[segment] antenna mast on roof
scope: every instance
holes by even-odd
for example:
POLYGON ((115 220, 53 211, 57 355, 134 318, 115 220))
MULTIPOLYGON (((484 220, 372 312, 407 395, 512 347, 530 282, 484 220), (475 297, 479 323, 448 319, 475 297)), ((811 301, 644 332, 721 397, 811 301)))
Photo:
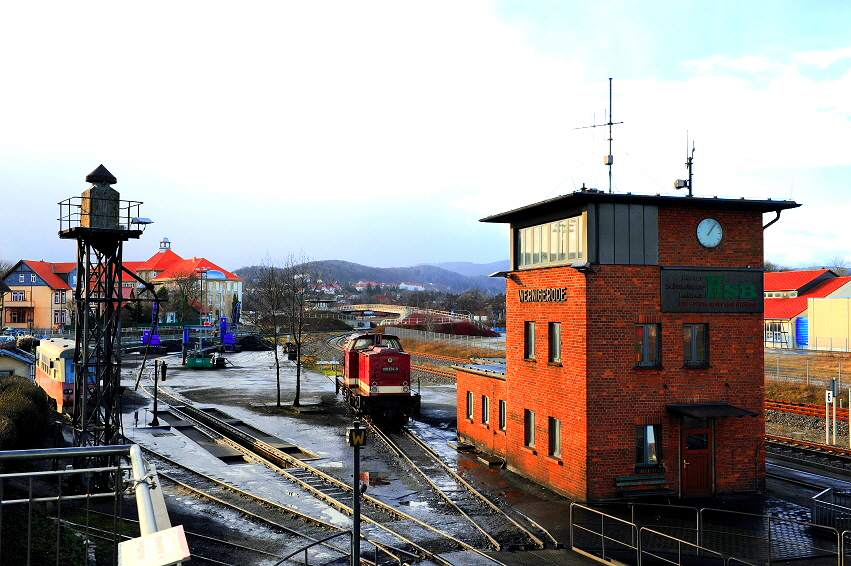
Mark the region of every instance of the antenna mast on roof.
POLYGON ((608 126, 608 153, 604 158, 604 164, 608 166, 608 173, 609 193, 612 193, 612 166, 613 162, 612 147, 612 125, 622 124, 624 122, 612 122, 612 78, 609 78, 609 99, 608 122, 601 124, 597 124, 590 126, 575 128, 576 129, 597 128, 596 127, 608 126))
POLYGON ((693 197, 693 155, 695 150, 693 140, 692 143, 691 156, 688 152, 688 132, 687 134, 687 156, 686 167, 688 171, 688 180, 679 179, 675 180, 674 188, 678 190, 684 188, 688 188, 688 197, 693 197))

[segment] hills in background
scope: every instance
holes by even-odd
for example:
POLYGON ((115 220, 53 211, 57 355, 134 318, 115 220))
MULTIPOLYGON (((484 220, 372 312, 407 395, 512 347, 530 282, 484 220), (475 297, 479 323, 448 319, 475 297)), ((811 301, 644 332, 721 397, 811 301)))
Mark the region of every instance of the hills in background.
MULTIPOLYGON (((501 293, 505 291, 504 279, 486 277, 492 273, 510 268, 508 260, 486 264, 477 264, 469 262, 450 262, 438 264, 424 264, 411 267, 377 268, 339 260, 324 260, 316 262, 325 282, 343 285, 353 284, 359 281, 390 284, 411 283, 434 287, 445 292, 460 293, 471 288, 477 288, 490 293, 501 293)), ((238 268, 234 273, 243 278, 249 283, 254 280, 259 266, 238 268)))

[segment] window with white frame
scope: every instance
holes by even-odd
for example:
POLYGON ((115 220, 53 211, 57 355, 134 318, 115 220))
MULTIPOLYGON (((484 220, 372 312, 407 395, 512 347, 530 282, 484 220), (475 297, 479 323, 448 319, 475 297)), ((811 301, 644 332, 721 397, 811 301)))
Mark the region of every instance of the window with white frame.
POLYGON ((524 446, 531 448, 535 446, 535 412, 528 409, 524 409, 524 446))
POLYGON ((65 324, 66 322, 66 312, 63 310, 55 310, 54 313, 54 324, 65 324))
POLYGON ((525 228, 518 230, 518 263, 521 268, 534 266, 571 263, 585 258, 585 225, 584 214, 572 217, 525 228))
POLYGON ((473 392, 467 390, 466 414, 468 419, 473 420, 474 411, 473 396, 473 392))
POLYGON ((11 293, 11 297, 10 301, 24 301, 26 300, 25 295, 25 291, 14 291, 11 293))
POLYGON ((21 283, 25 282, 25 274, 21 273, 19 275, 19 282, 21 283))
POLYGON ((30 275, 30 279, 31 283, 35 283, 37 282, 37 278, 36 274, 33 273, 30 275))
POLYGON ((553 457, 557 458, 561 457, 561 420, 553 417, 548 417, 548 454, 553 457))
POLYGON ((482 424, 489 424, 489 397, 482 394, 481 401, 481 420, 482 424))
POLYGON ((66 291, 62 290, 58 291, 54 291, 54 304, 64 304, 66 301, 66 291))
POLYGON ((550 322, 548 325, 548 336, 549 340, 548 351, 548 361, 554 363, 561 363, 561 323, 557 322, 550 322))
POLYGON ((536 325, 535 321, 524 321, 524 359, 535 359, 535 339, 536 325))

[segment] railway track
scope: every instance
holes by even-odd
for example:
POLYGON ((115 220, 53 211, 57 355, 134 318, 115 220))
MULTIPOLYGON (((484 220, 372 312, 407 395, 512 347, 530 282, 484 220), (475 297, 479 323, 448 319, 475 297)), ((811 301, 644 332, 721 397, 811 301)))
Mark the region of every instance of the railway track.
MULTIPOLYGON (((821 418, 825 417, 825 405, 818 405, 765 399, 763 407, 767 410, 772 410, 795 414, 810 416, 821 418)), ((848 420, 849 416, 849 409, 836 407, 836 415, 838 419, 848 420)), ((830 413, 832 419, 833 413, 833 409, 831 406, 830 413)))
MULTIPOLYGON (((281 560, 281 556, 263 549, 256 548, 230 540, 226 540, 193 531, 185 527, 184 532, 191 546, 196 549, 198 545, 192 542, 203 544, 206 552, 202 554, 196 551, 192 551, 192 563, 221 565, 226 566, 240 566, 258 559, 264 559, 281 560)), ((113 535, 112 531, 106 531, 90 526, 78 525, 62 520, 67 524, 74 525, 83 531, 87 529, 91 537, 111 540, 113 535)), ((93 516, 99 516, 110 522, 114 515, 89 508, 88 513, 93 516)), ((139 531, 139 521, 128 518, 121 518, 124 524, 130 526, 133 531, 139 531)), ((122 540, 129 540, 135 537, 128 535, 121 535, 122 540)))
MULTIPOLYGON (((246 432, 227 419, 218 418, 185 402, 160 388, 161 396, 171 397, 169 412, 186 422, 191 422, 214 442, 228 446, 242 453, 247 460, 261 464, 271 469, 297 487, 337 511, 351 516, 354 496, 352 487, 272 445, 268 441, 246 432)), ((501 564, 496 560, 489 557, 476 547, 398 509, 369 496, 361 496, 365 504, 361 508, 363 538, 372 548, 365 548, 364 556, 376 549, 400 562, 408 562, 425 559, 448 566, 452 563, 441 557, 442 553, 464 550, 466 564, 501 564)), ((447 517, 442 516, 443 525, 452 523, 447 517)))
POLYGON ((787 458, 799 460, 809 465, 816 464, 824 469, 828 468, 846 474, 851 470, 851 450, 837 446, 833 446, 797 439, 770 435, 766 435, 766 447, 769 453, 780 454, 787 458))
MULTIPOLYGON (((480 537, 495 550, 544 548, 545 542, 529 528, 525 527, 492 502, 442 461, 439 455, 408 429, 397 431, 385 431, 369 423, 368 427, 372 434, 407 464, 409 468, 424 479, 445 504, 467 520, 480 533, 480 537)), ((531 526, 538 530, 556 546, 555 538, 538 526, 531 526)))

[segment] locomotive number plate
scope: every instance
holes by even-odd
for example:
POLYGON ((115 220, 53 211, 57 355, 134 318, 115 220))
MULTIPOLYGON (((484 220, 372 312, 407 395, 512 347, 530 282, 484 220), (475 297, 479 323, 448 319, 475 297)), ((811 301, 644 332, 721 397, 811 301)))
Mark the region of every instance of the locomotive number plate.
POLYGON ((398 373, 399 371, 399 367, 397 366, 386 366, 381 368, 381 371, 385 373, 398 373))

